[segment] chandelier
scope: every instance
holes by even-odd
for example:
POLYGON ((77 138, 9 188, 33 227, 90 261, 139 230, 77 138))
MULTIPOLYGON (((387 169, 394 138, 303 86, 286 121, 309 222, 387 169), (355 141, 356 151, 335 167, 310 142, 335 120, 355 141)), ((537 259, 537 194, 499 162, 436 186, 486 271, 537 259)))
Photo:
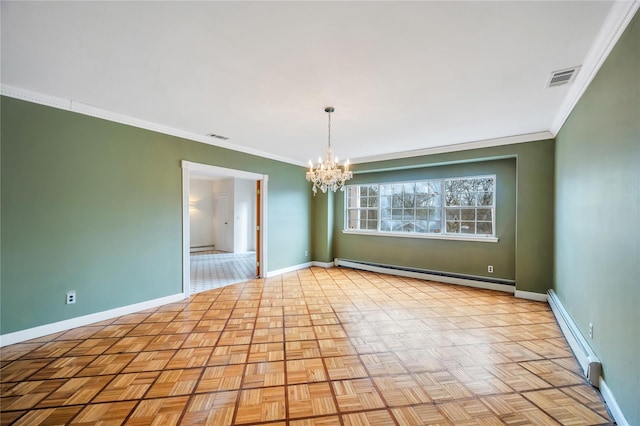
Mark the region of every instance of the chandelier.
POLYGON ((314 168, 310 159, 309 164, 309 169, 306 173, 306 180, 313 183, 313 188, 314 197, 317 193, 318 187, 324 194, 329 190, 335 192, 339 189, 344 192, 344 183, 353 177, 352 173, 349 169, 349 161, 347 160, 343 166, 338 163, 338 158, 333 156, 331 145, 331 114, 336 110, 332 107, 326 107, 324 111, 328 113, 328 145, 325 152, 325 156, 324 161, 320 156, 317 166, 314 168))

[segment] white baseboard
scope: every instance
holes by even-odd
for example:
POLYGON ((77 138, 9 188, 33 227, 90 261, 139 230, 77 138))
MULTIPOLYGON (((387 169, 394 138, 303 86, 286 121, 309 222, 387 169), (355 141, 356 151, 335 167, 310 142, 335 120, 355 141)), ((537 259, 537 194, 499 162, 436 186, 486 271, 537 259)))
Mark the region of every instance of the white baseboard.
POLYGON ((385 274, 428 280, 477 288, 501 291, 510 293, 514 293, 514 286, 512 285, 494 283, 469 279, 430 274, 428 273, 395 269, 388 267, 378 266, 351 261, 343 259, 335 259, 335 265, 385 274))
POLYGON ((335 266, 334 262, 323 262, 313 261, 311 262, 312 266, 326 268, 331 268, 335 266))
POLYGON ((601 376, 599 380, 600 390, 603 398, 607 404, 608 408, 616 423, 620 426, 629 426, 629 423, 625 417, 609 387, 606 384, 605 380, 601 376))
POLYGON ((543 302, 547 302, 548 300, 547 294, 544 294, 532 292, 517 290, 515 290, 515 297, 530 300, 543 302))
POLYGON ((266 275, 267 278, 272 277, 286 273, 291 272, 302 269, 308 268, 312 266, 312 262, 306 262, 306 263, 295 265, 277 270, 267 272, 266 275))
POLYGON ((106 320, 116 317, 133 313, 171 303, 184 300, 184 292, 172 295, 108 310, 69 319, 27 329, 5 334, 0 336, 0 347, 17 343, 33 339, 79 327, 106 320))

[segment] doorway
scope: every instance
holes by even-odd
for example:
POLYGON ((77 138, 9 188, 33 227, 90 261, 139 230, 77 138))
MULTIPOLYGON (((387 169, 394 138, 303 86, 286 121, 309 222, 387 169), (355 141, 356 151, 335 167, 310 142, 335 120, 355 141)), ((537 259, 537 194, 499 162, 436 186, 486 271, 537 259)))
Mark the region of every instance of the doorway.
POLYGON ((248 266, 251 271, 246 277, 252 278, 263 276, 266 269, 266 212, 268 176, 255 173, 183 161, 182 166, 183 234, 183 290, 185 297, 204 288, 202 278, 217 280, 213 286, 226 285, 234 281, 233 274, 244 273, 248 266), (213 182, 213 187, 208 196, 201 196, 208 192, 202 189, 203 182, 213 182))

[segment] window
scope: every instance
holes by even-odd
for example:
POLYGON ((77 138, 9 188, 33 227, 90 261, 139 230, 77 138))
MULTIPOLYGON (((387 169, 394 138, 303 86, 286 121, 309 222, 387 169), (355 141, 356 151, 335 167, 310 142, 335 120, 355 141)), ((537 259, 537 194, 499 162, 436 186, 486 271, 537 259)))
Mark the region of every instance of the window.
POLYGON ((370 233, 387 233, 420 236, 439 235, 466 237, 495 237, 495 175, 460 178, 450 178, 397 183, 354 185, 347 186, 346 199, 346 231, 362 231, 370 233))

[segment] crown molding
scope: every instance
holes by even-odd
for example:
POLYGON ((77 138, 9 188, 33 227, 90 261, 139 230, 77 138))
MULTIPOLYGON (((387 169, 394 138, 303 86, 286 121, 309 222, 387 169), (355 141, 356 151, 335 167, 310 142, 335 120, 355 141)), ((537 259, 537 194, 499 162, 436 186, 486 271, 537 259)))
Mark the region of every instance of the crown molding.
POLYGON ((0 95, 60 109, 127 125, 206 144, 261 157, 298 166, 306 167, 306 164, 292 159, 245 147, 218 140, 214 140, 207 136, 197 134, 129 116, 100 108, 69 99, 61 98, 43 94, 4 84, 0 85, 0 95))
POLYGON ((554 135, 547 131, 497 138, 440 146, 429 148, 373 156, 361 157, 349 161, 353 164, 358 164, 414 157, 438 154, 484 148, 521 143, 531 142, 543 140, 553 139, 554 135))
POLYGON ((640 6, 640 0, 618 0, 614 3, 588 53, 576 78, 563 102, 550 130, 553 135, 557 135, 582 96, 614 47, 640 6))

